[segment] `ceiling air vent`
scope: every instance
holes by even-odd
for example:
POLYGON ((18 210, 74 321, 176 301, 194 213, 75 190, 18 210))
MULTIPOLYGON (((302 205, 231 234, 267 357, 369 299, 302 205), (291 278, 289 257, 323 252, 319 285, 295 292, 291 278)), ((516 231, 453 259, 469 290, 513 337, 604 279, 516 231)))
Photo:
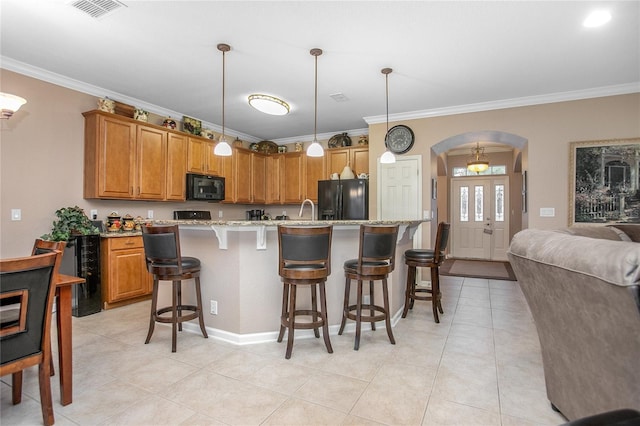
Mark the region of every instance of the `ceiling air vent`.
POLYGON ((100 18, 122 7, 127 7, 124 4, 116 0, 78 0, 72 2, 71 6, 85 13, 94 18, 100 18))

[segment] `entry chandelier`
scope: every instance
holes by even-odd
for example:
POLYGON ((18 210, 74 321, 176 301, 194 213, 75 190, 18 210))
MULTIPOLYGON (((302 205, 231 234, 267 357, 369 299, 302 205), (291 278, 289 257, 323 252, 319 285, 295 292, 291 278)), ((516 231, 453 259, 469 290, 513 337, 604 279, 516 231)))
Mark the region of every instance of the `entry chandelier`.
POLYGON ((1 112, 0 119, 8 119, 23 105, 27 102, 24 98, 10 94, 0 92, 0 106, 1 112))
POLYGON ((478 141, 476 147, 471 149, 471 155, 467 163, 467 169, 472 172, 478 173, 486 171, 489 167, 489 162, 488 158, 484 153, 485 148, 480 148, 478 141))
POLYGON ((386 149, 380 158, 380 163, 385 164, 390 164, 395 163, 396 159, 394 154, 389 150, 387 142, 387 138, 389 130, 389 119, 388 96, 388 75, 392 72, 392 68, 384 68, 380 71, 385 75, 386 87, 386 127, 387 131, 385 135, 385 145, 386 149))
POLYGON ((317 62, 318 58, 323 52, 320 48, 315 48, 310 50, 310 54, 315 57, 315 93, 314 116, 314 137, 312 142, 307 149, 306 154, 310 157, 320 157, 324 156, 324 150, 322 146, 318 143, 317 138, 317 123, 318 83, 317 62))
POLYGON ((220 156, 232 156, 232 150, 230 146, 227 142, 225 136, 225 54, 232 48, 227 44, 221 43, 217 45, 218 50, 222 52, 222 120, 222 133, 219 141, 215 146, 214 150, 214 154, 220 156))
POLYGON ((253 94, 248 97, 248 101, 251 106, 261 112, 272 115, 285 115, 289 113, 290 107, 288 103, 276 97, 268 95, 262 94, 253 94))

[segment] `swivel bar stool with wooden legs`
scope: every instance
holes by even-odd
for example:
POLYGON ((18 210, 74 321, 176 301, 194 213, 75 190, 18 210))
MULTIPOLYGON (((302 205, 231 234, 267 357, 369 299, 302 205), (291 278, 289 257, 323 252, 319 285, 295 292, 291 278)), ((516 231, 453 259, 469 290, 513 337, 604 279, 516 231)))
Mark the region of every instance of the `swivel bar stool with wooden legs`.
POLYGON ((176 352, 177 329, 182 331, 182 323, 197 318, 204 338, 208 337, 205 327, 203 318, 201 297, 200 274, 201 267, 199 258, 181 256, 178 225, 169 226, 143 226, 143 239, 146 261, 148 270, 153 276, 153 290, 149 329, 145 344, 149 343, 154 330, 155 322, 168 323, 172 324, 172 352, 176 352), (159 281, 172 281, 172 306, 157 308, 159 285, 159 281), (182 304, 182 280, 194 279, 195 285, 196 305, 182 304), (191 312, 183 315, 183 311, 191 312), (162 315, 170 312, 170 316, 162 315))
POLYGON ((360 225, 359 258, 345 261, 344 268, 346 278, 342 320, 338 335, 341 335, 345 327, 347 318, 356 321, 356 330, 354 350, 359 350, 362 322, 371 322, 371 328, 375 331, 375 322, 384 320, 390 342, 395 345, 395 340, 392 332, 390 318, 390 310, 387 280, 388 274, 394 270, 396 245, 398 230, 398 226, 378 226, 360 225), (377 279, 382 281, 383 301, 383 306, 376 305, 374 295, 374 283, 377 279), (356 304, 349 305, 351 280, 358 280, 356 304), (363 284, 365 280, 369 280, 369 289, 370 301, 367 305, 363 303, 363 284))
POLYGON ((288 338, 285 359, 291 358, 295 329, 314 329, 315 338, 319 338, 319 328, 322 327, 324 342, 328 352, 333 353, 329 337, 327 314, 325 283, 331 272, 331 254, 332 226, 312 227, 293 227, 278 225, 279 256, 279 274, 283 283, 283 290, 280 332, 277 341, 281 343, 286 329, 288 332, 288 338), (311 291, 311 309, 300 309, 296 308, 297 286, 309 286, 311 291), (311 317, 309 321, 299 321, 298 316, 311 317), (320 306, 317 306, 317 294, 319 290, 320 306))
POLYGON ((419 300, 432 301, 432 307, 434 319, 436 323, 440 323, 438 312, 443 313, 441 302, 441 295, 439 283, 439 267, 445 259, 445 250, 447 246, 450 228, 450 224, 442 222, 438 225, 434 250, 426 249, 410 249, 405 251, 405 264, 408 266, 404 308, 402 318, 406 317, 408 310, 413 308, 414 301, 419 300), (431 274, 431 288, 418 288, 416 285, 416 271, 418 267, 426 268, 430 268, 431 274), (420 293, 426 293, 430 295, 420 295, 420 293))

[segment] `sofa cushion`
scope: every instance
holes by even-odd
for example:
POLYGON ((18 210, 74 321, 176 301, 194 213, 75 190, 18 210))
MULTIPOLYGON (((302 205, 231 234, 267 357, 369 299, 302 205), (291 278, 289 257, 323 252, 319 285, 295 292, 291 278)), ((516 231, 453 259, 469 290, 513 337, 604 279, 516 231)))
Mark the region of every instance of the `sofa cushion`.
POLYGON ((629 239, 634 242, 640 242, 640 224, 613 224, 608 226, 612 228, 619 230, 628 236, 629 239))
POLYGON ((614 241, 577 236, 555 231, 547 230, 526 229, 517 233, 512 240, 509 251, 512 255, 528 258, 537 262, 552 265, 596 277, 606 282, 621 286, 639 285, 640 281, 640 245, 634 242, 614 241))

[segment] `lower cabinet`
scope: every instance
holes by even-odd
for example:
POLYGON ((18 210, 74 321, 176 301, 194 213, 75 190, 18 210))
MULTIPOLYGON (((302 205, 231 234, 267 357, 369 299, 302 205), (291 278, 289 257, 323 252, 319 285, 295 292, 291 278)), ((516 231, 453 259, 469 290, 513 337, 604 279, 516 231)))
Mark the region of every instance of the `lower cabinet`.
POLYGON ((114 237, 102 238, 101 245, 102 300, 104 309, 107 309, 135 302, 150 296, 152 291, 152 276, 147 272, 142 236, 129 236, 127 237, 114 237))

